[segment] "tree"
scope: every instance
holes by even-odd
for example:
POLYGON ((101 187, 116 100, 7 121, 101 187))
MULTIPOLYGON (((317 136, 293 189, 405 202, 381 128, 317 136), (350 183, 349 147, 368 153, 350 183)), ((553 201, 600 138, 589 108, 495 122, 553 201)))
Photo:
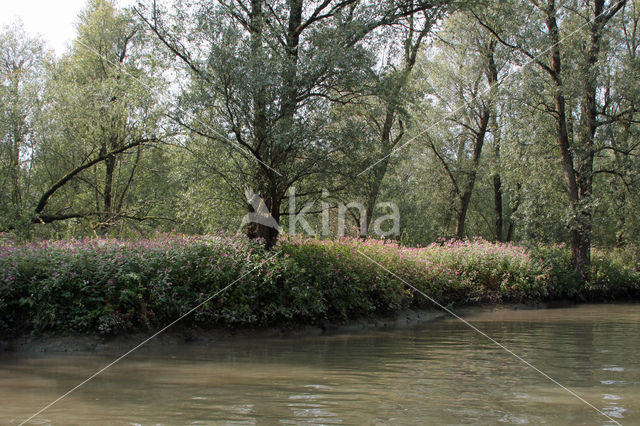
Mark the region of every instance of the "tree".
POLYGON ((52 59, 40 39, 30 37, 25 32, 20 22, 5 28, 0 35, 0 201, 0 227, 14 227, 22 221, 22 214, 29 202, 34 154, 37 150, 35 130, 35 124, 42 108, 42 81, 46 70, 52 59))
POLYGON ((92 229, 104 233, 120 219, 143 220, 153 218, 151 200, 143 200, 131 194, 137 178, 152 145, 160 140, 158 128, 162 114, 152 90, 158 86, 156 65, 145 56, 143 35, 129 11, 119 11, 109 0, 91 0, 80 18, 77 37, 70 52, 59 61, 48 82, 46 92, 48 107, 42 122, 42 141, 37 152, 41 178, 41 193, 35 201, 32 213, 32 222, 43 224, 78 218, 88 220, 92 229))
POLYGON ((373 89, 370 94, 359 97, 356 102, 345 105, 338 105, 334 112, 336 132, 333 137, 342 141, 340 149, 343 158, 340 162, 346 170, 350 170, 352 174, 344 177, 350 190, 345 192, 345 196, 362 199, 364 207, 363 218, 358 211, 354 217, 360 228, 359 232, 362 237, 368 234, 374 215, 374 210, 391 161, 396 149, 401 147, 405 131, 405 123, 410 120, 407 108, 411 75, 421 48, 436 22, 441 16, 442 10, 434 9, 411 15, 401 19, 394 25, 389 26, 388 43, 381 43, 385 52, 379 51, 377 56, 385 58, 386 62, 378 73, 374 70, 370 73, 376 77, 371 84, 373 89))
MULTIPOLYGON (((153 3, 151 7, 138 7, 137 14, 165 45, 189 70, 192 79, 191 90, 184 93, 182 108, 174 114, 174 119, 196 135, 215 143, 215 149, 227 158, 222 164, 236 164, 230 173, 222 167, 216 171, 228 181, 240 182, 260 195, 275 221, 279 224, 282 202, 289 188, 328 168, 332 151, 326 136, 326 118, 333 103, 350 101, 355 86, 363 80, 374 59, 367 50, 365 41, 379 28, 393 23, 401 17, 438 6, 439 2, 372 2, 353 0, 303 1, 229 0, 215 3, 203 0, 174 10, 174 17, 153 3)), ((248 228, 249 236, 264 238, 268 246, 274 245, 279 230, 259 224, 251 224, 248 228)))
POLYGON ((602 81, 603 93, 600 143, 596 146, 596 154, 601 162, 600 170, 607 175, 602 186, 594 190, 603 201, 596 208, 596 213, 609 215, 614 220, 606 221, 608 225, 597 235, 598 228, 594 227, 594 232, 599 241, 606 241, 620 247, 633 240, 638 233, 638 223, 635 219, 638 206, 638 184, 640 184, 640 169, 637 164, 640 153, 639 115, 640 91, 635 77, 640 69, 640 4, 636 1, 626 5, 620 12, 617 21, 612 24, 608 46, 616 52, 610 56, 615 59, 603 64, 602 81), (612 242, 611 235, 616 239, 612 242))
MULTIPOLYGON (((465 237, 465 225, 478 174, 484 146, 493 129, 493 143, 499 143, 495 101, 499 70, 495 57, 496 43, 488 33, 460 13, 450 18, 441 34, 433 57, 422 66, 425 80, 421 85, 426 93, 422 96, 426 104, 419 108, 428 111, 428 117, 423 121, 427 127, 420 127, 417 137, 426 139, 427 145, 443 169, 449 181, 451 199, 457 201, 449 208, 455 212, 455 229, 453 235, 459 239, 465 237)), ((498 183, 497 191, 501 199, 501 189, 498 183)), ((502 200, 498 199, 499 204, 501 209, 502 200)))
POLYGON ((573 7, 560 8, 554 0, 547 0, 543 2, 534 2, 527 12, 535 24, 530 28, 544 28, 544 32, 532 39, 539 43, 534 45, 520 34, 508 37, 496 23, 485 16, 476 15, 480 23, 491 32, 500 43, 516 51, 534 64, 547 78, 546 94, 551 98, 551 102, 544 102, 544 107, 556 123, 556 142, 561 159, 570 211, 569 226, 571 237, 572 261, 574 269, 583 280, 587 279, 590 261, 594 201, 593 197, 594 161, 596 153, 596 141, 598 129, 603 123, 601 119, 603 107, 599 102, 597 93, 600 86, 603 57, 608 52, 604 49, 608 26, 614 17, 626 4, 626 0, 618 0, 608 4, 603 0, 588 1, 579 11, 573 7), (567 52, 570 41, 562 35, 564 27, 567 32, 574 30, 582 43, 569 56, 567 52), (579 27, 576 31, 573 24, 577 19, 579 27), (572 94, 578 102, 572 102, 572 94))

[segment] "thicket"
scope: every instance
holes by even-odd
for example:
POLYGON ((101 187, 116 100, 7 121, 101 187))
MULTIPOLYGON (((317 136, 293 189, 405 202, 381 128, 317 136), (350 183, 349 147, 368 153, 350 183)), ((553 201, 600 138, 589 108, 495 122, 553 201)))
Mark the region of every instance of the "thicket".
POLYGON ((555 300, 602 301, 634 299, 640 296, 639 256, 632 250, 594 250, 590 282, 581 285, 570 265, 570 251, 562 245, 540 245, 528 248, 510 244, 492 243, 479 239, 471 241, 443 241, 424 247, 402 247, 393 242, 354 239, 322 240, 294 237, 283 237, 273 252, 243 236, 219 234, 212 236, 163 235, 153 239, 126 241, 111 239, 49 241, 21 244, 0 237, 0 335, 4 337, 43 332, 84 332, 107 335, 158 328, 174 320, 231 283, 235 282, 229 289, 209 301, 184 320, 188 324, 205 327, 234 326, 267 326, 284 323, 309 324, 392 312, 399 309, 430 306, 431 302, 411 289, 403 280, 444 305, 555 300))

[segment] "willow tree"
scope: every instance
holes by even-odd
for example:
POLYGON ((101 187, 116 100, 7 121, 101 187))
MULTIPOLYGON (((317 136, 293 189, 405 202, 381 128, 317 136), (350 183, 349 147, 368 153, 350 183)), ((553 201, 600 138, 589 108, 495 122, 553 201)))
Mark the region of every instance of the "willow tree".
POLYGON ((77 38, 73 42, 71 50, 58 61, 46 85, 46 113, 41 121, 41 142, 37 151, 40 195, 33 201, 32 222, 43 224, 79 218, 87 221, 95 231, 105 232, 120 219, 143 220, 149 218, 155 206, 139 194, 132 194, 145 160, 150 154, 148 148, 159 139, 157 126, 162 115, 153 89, 157 84, 155 66, 146 54, 143 33, 129 11, 117 9, 112 1, 104 0, 91 0, 80 16, 77 38))
MULTIPOLYGON (((438 37, 431 55, 419 62, 416 84, 422 91, 421 102, 417 102, 416 113, 418 118, 414 137, 425 144, 431 157, 439 166, 447 181, 447 194, 450 200, 449 211, 445 217, 445 230, 452 221, 454 225, 453 237, 460 239, 464 237, 467 219, 478 176, 489 169, 489 163, 483 161, 485 145, 492 139, 494 150, 498 150, 499 138, 496 97, 503 60, 497 56, 497 44, 486 30, 463 14, 459 12, 448 19, 438 37)), ((499 175, 494 178, 495 203, 499 205, 494 230, 497 238, 501 238, 502 222, 502 189, 499 175)))
MULTIPOLYGON (((332 148, 326 135, 326 118, 333 102, 347 102, 352 98, 355 87, 368 77, 367 72, 375 60, 371 52, 371 42, 377 29, 422 10, 437 7, 439 2, 425 1, 301 0, 233 0, 211 1, 201 0, 187 4, 179 3, 171 10, 161 10, 154 1, 151 5, 141 4, 137 9, 138 15, 188 70, 192 81, 183 94, 180 107, 174 112, 174 119, 195 135, 210 141, 218 154, 226 159, 216 171, 227 182, 240 182, 260 196, 276 222, 280 222, 282 202, 289 188, 326 169, 331 160, 332 148), (232 169, 221 166, 233 163, 232 169)), ((277 240, 278 229, 260 224, 249 224, 249 236, 264 238, 269 246, 277 240)))
POLYGON ((340 174, 346 188, 342 198, 348 198, 347 202, 361 199, 363 208, 362 212, 349 210, 358 226, 360 236, 364 237, 369 233, 377 201, 383 189, 384 180, 396 155, 395 150, 399 149, 406 138, 406 126, 411 119, 407 106, 415 94, 410 91, 412 73, 423 45, 427 42, 434 26, 446 10, 442 8, 434 8, 402 18, 385 28, 375 53, 379 60, 372 72, 371 86, 359 97, 357 102, 345 105, 337 105, 332 112, 333 137, 336 141, 336 146, 343 158, 340 162, 343 166, 340 174))
MULTIPOLYGON (((594 199, 594 176, 605 171, 597 169, 596 160, 604 126, 612 124, 611 117, 607 117, 607 98, 599 95, 606 89, 602 86, 604 65, 615 56, 615 49, 608 48, 609 32, 617 14, 624 8, 627 0, 592 0, 580 3, 545 0, 522 4, 513 4, 507 9, 502 2, 495 8, 476 11, 477 20, 493 34, 498 42, 521 55, 524 62, 537 70, 541 89, 532 106, 545 110, 555 126, 555 144, 564 175, 569 215, 567 223, 571 236, 572 262, 575 271, 583 280, 587 278, 589 269, 594 207, 598 201, 594 199), (506 22, 516 22, 520 19, 527 19, 531 22, 524 29, 506 28, 506 22)), ((624 111, 616 117, 621 118, 631 111, 624 111)))
POLYGON ((33 158, 37 149, 36 124, 42 109, 42 87, 46 70, 52 59, 41 40, 28 36, 19 22, 3 29, 0 33, 0 228, 15 227, 27 220, 23 214, 28 207, 30 198, 33 158))

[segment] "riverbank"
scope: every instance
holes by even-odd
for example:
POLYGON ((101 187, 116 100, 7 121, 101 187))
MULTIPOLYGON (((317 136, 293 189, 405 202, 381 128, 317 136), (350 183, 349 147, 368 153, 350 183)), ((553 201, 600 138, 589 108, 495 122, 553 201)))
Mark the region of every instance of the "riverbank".
POLYGON ((5 243, 0 248, 0 341, 35 335, 86 335, 101 338, 149 334, 189 312, 195 305, 200 307, 180 322, 187 329, 220 330, 255 329, 302 328, 344 323, 359 319, 379 318, 407 311, 420 311, 433 306, 428 299, 412 290, 407 283, 444 305, 457 307, 483 304, 542 303, 558 300, 602 302, 639 299, 640 279, 635 253, 594 250, 590 282, 581 284, 569 269, 569 252, 562 246, 522 246, 492 243, 482 240, 446 242, 419 248, 402 247, 392 242, 353 239, 323 240, 290 237, 282 239, 274 251, 267 251, 259 244, 238 236, 221 235, 209 236, 168 235, 148 240, 124 241, 110 239, 51 241, 26 244, 5 243))
MULTIPOLYGON (((406 330, 427 323, 452 317, 451 315, 437 308, 425 308, 423 309, 406 309, 384 315, 377 315, 340 321, 325 321, 320 324, 282 324, 265 327, 248 326, 232 328, 205 328, 179 324, 169 329, 150 340, 144 346, 152 350, 191 345, 211 345, 261 340, 299 339, 317 336, 350 335, 372 331, 406 330)), ((52 332, 22 336, 0 342, 0 352, 19 354, 46 354, 86 352, 107 353, 124 352, 141 343, 153 335, 153 331, 104 336, 95 334, 59 334, 52 332)), ((464 306, 456 308, 455 313, 463 317, 502 311, 506 312, 544 309, 573 306, 569 301, 556 304, 547 303, 464 306)))

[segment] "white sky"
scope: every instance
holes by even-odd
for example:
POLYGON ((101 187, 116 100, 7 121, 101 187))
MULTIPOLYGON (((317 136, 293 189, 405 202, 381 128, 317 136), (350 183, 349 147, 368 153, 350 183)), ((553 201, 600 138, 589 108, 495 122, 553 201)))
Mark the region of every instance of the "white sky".
MULTIPOLYGON (((58 56, 62 54, 75 36, 75 24, 79 13, 85 6, 88 0, 0 0, 0 28, 19 19, 23 21, 25 31, 32 35, 39 34, 46 42, 49 47, 55 50, 58 56)), ((117 5, 128 5, 134 3, 134 0, 118 0, 117 5)))

